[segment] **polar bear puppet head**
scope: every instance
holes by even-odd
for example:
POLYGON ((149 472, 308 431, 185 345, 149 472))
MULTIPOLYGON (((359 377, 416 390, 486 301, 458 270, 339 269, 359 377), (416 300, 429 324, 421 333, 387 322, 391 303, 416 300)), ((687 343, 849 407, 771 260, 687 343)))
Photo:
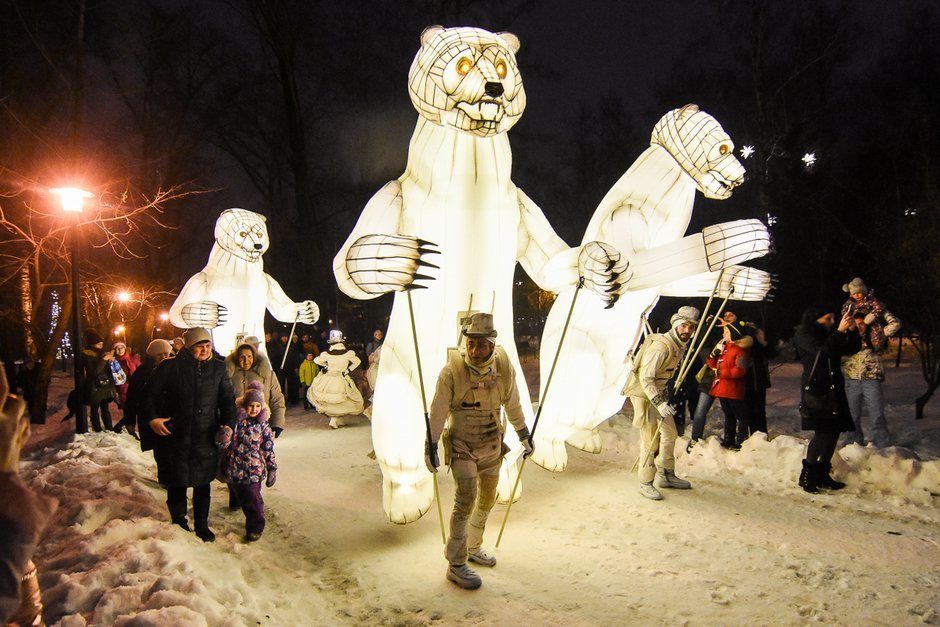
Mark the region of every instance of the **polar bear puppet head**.
POLYGON ((216 223, 214 234, 217 245, 234 256, 252 262, 259 261, 269 247, 269 239, 264 216, 248 210, 237 208, 223 210, 216 223))
POLYGON ((698 189, 709 199, 724 199, 730 197, 734 187, 744 182, 745 169, 733 155, 734 145, 729 136, 712 116, 700 110, 697 105, 690 104, 678 109, 671 111, 661 118, 653 130, 651 144, 663 146, 695 181, 698 189))
POLYGON ((520 45, 517 37, 510 33, 493 33, 477 28, 432 26, 425 29, 421 36, 421 47, 414 60, 409 73, 409 91, 413 104, 421 115, 432 122, 483 137, 488 137, 509 130, 520 118, 525 107, 525 94, 515 55, 520 45))

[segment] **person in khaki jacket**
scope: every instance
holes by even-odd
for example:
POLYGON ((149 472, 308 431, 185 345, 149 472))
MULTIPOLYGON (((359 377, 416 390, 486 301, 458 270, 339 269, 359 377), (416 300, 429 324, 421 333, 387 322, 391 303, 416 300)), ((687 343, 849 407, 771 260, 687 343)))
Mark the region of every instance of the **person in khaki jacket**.
POLYGON ((664 334, 649 334, 634 360, 634 365, 628 377, 623 393, 630 397, 634 412, 633 425, 640 429, 641 445, 638 468, 641 495, 652 500, 662 500, 663 496, 656 487, 686 489, 692 487, 689 482, 676 476, 674 448, 678 433, 674 419, 676 409, 668 402, 666 386, 681 362, 686 347, 699 321, 700 313, 695 307, 683 306, 670 318, 671 330, 664 334), (654 462, 654 450, 658 447, 658 467, 654 462), (655 477, 656 486, 652 485, 655 477))
POLYGON ((534 449, 522 410, 514 370, 504 350, 496 345, 496 334, 491 313, 476 313, 470 317, 469 326, 462 332, 466 339, 466 349, 449 349, 447 363, 441 371, 430 409, 430 439, 427 443, 425 460, 429 470, 434 474, 439 466, 438 442, 443 436, 445 448, 445 462, 449 462, 456 484, 455 502, 450 522, 450 534, 444 551, 449 564, 446 578, 465 590, 479 588, 483 581, 467 564, 468 560, 483 566, 494 567, 497 559, 482 548, 482 539, 488 514, 495 503, 500 466, 505 450, 500 412, 503 407, 528 456, 534 449))

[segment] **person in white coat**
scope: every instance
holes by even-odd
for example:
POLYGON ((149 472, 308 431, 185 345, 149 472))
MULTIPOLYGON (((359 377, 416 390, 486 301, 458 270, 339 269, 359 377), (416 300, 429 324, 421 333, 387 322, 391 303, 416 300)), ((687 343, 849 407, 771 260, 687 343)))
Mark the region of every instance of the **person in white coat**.
POLYGON ((689 482, 676 476, 674 448, 677 437, 677 430, 674 418, 677 409, 669 402, 666 387, 681 361, 686 347, 699 321, 700 313, 695 307, 683 306, 670 318, 671 330, 664 334, 650 334, 636 356, 625 386, 623 393, 630 397, 634 412, 633 425, 640 429, 641 443, 638 471, 641 495, 652 500, 662 500, 662 495, 656 487, 686 489, 692 487, 689 482), (658 467, 654 463, 654 449, 658 447, 658 467), (655 477, 657 486, 652 485, 655 477))
POLYGON ((350 372, 359 366, 361 361, 352 350, 346 349, 342 332, 338 330, 331 330, 328 339, 329 350, 321 353, 313 360, 321 369, 308 389, 307 398, 319 413, 330 416, 330 426, 335 429, 345 425, 342 416, 359 414, 363 411, 364 403, 363 398, 354 380, 350 377, 350 372))

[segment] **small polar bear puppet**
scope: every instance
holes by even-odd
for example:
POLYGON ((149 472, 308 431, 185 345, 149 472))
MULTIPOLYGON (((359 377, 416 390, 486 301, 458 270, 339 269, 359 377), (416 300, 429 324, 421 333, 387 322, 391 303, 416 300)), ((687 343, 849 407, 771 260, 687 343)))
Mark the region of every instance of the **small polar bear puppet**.
MULTIPOLYGON (((270 243, 264 216, 246 209, 232 208, 221 212, 215 227, 215 241, 205 267, 187 281, 169 312, 171 323, 180 328, 203 327, 212 329, 214 348, 224 356, 233 350, 240 338, 250 336, 263 337, 265 308, 278 320, 287 323, 315 324, 319 317, 319 308, 312 299, 294 303, 285 293, 276 280, 264 272, 262 258, 270 243)), ((264 351, 264 345, 260 344, 259 351, 264 351)))
MULTIPOLYGON (((417 359, 421 361, 426 402, 430 405, 437 378, 446 361, 447 348, 457 343, 455 320, 470 307, 493 313, 498 339, 516 372, 516 384, 523 398, 529 393, 514 343, 512 303, 513 275, 517 261, 541 288, 555 291, 578 282, 579 275, 589 276, 589 288, 609 298, 618 291, 623 268, 615 251, 597 242, 573 249, 558 237, 541 211, 512 181, 512 156, 507 133, 525 109, 525 94, 516 59, 520 41, 510 33, 493 33, 480 29, 431 26, 421 34, 421 45, 409 72, 409 93, 419 116, 409 148, 406 171, 399 179, 387 183, 367 204, 352 232, 334 259, 334 274, 341 291, 356 299, 370 299, 391 291, 396 292, 380 363, 372 415, 373 445, 383 476, 383 506, 391 521, 402 524, 414 521, 426 512, 433 499, 432 477, 424 465, 425 429, 417 359), (414 289, 424 277, 417 269, 431 265, 424 257, 433 250, 431 241, 440 249, 434 259, 436 280, 425 289, 414 289), (413 303, 414 321, 408 312, 413 303), (417 337, 417 356, 412 323, 417 337)), ((507 500, 516 476, 521 447, 514 432, 505 439, 512 450, 502 463, 499 494, 507 500)), ((535 418, 530 403, 522 403, 529 428, 535 418)))
MULTIPOLYGON (((744 180, 745 170, 733 155, 733 142, 718 122, 693 104, 666 113, 653 128, 651 144, 606 195, 597 208, 584 234, 583 241, 602 240, 616 248, 629 261, 633 279, 612 308, 589 293, 578 299, 566 333, 558 365, 540 420, 534 461, 548 470, 562 471, 568 462, 565 442, 585 451, 600 452, 601 442, 596 427, 620 409, 625 399, 621 393, 631 363, 623 358, 638 344, 644 320, 660 296, 708 297, 714 289, 723 268, 716 296, 751 301, 763 299, 771 287, 771 277, 766 272, 736 264, 765 255, 769 250, 770 239, 765 226, 757 220, 739 220, 706 227, 702 232, 685 236, 691 217, 696 188, 710 199, 727 199, 744 180)), ((574 294, 574 288, 564 288, 552 306, 543 334, 540 358, 541 377, 544 381, 558 346, 574 294)))

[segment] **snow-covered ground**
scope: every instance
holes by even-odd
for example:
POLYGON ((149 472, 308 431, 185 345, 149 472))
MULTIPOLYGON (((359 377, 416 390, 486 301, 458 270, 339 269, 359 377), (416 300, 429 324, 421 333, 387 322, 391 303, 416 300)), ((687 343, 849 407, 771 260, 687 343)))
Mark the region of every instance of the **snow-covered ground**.
MULTIPOLYGON (((808 495, 795 485, 805 445, 796 416, 799 364, 779 364, 769 398, 771 438, 751 438, 741 452, 723 451, 714 438, 688 455, 679 446, 678 473, 693 481, 693 491, 668 491, 658 504, 639 497, 630 467, 637 453, 637 436, 626 416, 615 415, 602 429, 606 449, 596 456, 573 450, 567 471, 556 475, 527 463, 524 498, 514 505, 493 569, 478 568, 485 581, 480 591, 462 591, 447 581, 436 509, 417 522, 402 527, 389 523, 382 512, 380 470, 366 455, 371 449, 369 423, 360 418, 344 429, 330 430, 324 417, 294 408, 288 414, 289 428, 277 441, 279 484, 265 492, 269 524, 260 542, 243 544, 243 513, 227 511, 223 487, 215 483, 210 521, 219 539, 210 545, 169 524, 153 461, 128 435, 95 434, 65 439, 60 409, 35 432, 23 475, 34 488, 57 497, 61 506, 37 553, 47 623, 66 625, 319 625, 529 624, 534 625, 712 624, 786 625, 810 622, 851 625, 940 624, 940 403, 934 398, 923 421, 913 420, 913 399, 924 388, 917 369, 908 359, 900 369, 889 368, 886 389, 889 423, 902 447, 883 451, 851 445, 839 451, 834 474, 850 485, 839 493, 808 495)), ((486 545, 492 549, 506 507, 497 504, 488 526, 486 545)), ((442 473, 440 484, 445 518, 453 502, 452 480, 442 473)), ((60 404, 69 381, 57 378, 52 400, 60 404)), ((719 434, 720 410, 712 410, 706 433, 719 434)), ((525 370, 538 372, 531 360, 525 370)))

